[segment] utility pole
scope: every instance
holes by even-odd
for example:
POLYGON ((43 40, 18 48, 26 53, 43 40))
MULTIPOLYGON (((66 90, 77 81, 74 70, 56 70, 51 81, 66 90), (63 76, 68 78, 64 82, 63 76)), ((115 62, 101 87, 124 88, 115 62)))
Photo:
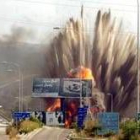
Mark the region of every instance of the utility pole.
POLYGON ((107 93, 107 95, 111 97, 111 112, 113 112, 113 95, 111 93, 107 93))
POLYGON ((139 73, 139 65, 140 67, 139 62, 140 62, 139 57, 139 0, 137 0, 137 113, 139 113, 140 111, 140 103, 139 99, 140 101, 139 88, 139 80, 140 82, 139 78, 140 80, 139 73))
MULTIPOLYGON (((81 68, 83 61, 82 53, 83 45, 83 6, 82 4, 81 11, 81 23, 82 21, 81 25, 82 24, 81 28, 82 32, 81 31, 80 45, 80 50, 79 54, 80 60, 80 68, 81 66, 80 71, 82 71, 82 66, 81 68)), ((80 73, 80 83, 81 87, 80 94, 80 107, 83 107, 82 102, 82 78, 80 73)))

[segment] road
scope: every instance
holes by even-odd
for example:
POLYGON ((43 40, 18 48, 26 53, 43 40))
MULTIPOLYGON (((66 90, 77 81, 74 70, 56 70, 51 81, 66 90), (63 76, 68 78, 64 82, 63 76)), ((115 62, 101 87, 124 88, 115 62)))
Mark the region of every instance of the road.
POLYGON ((9 139, 8 135, 0 134, 0 140, 9 140, 9 139))
POLYGON ((71 130, 69 129, 60 128, 52 127, 47 127, 43 128, 43 130, 34 136, 31 140, 66 140, 67 135, 69 134, 71 130))
POLYGON ((0 123, 0 140, 9 140, 9 137, 6 135, 5 134, 6 127, 7 125, 0 123))

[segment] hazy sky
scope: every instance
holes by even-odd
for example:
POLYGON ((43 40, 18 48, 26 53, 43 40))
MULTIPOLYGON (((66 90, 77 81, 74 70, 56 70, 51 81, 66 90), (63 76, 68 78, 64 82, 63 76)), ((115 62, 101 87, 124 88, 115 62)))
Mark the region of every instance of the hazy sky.
POLYGON ((97 11, 97 10, 101 9, 106 10, 111 9, 112 13, 112 15, 117 17, 119 20, 123 18, 124 26, 124 30, 130 32, 136 33, 137 19, 137 9, 136 4, 137 6, 136 0, 83 0, 0 0, 0 35, 9 33, 11 27, 18 27, 18 26, 22 27, 26 27, 26 28, 35 30, 35 33, 37 37, 37 40, 39 40, 43 37, 45 32, 46 35, 54 32, 53 27, 57 26, 62 27, 65 23, 70 17, 74 17, 75 19, 80 17, 80 10, 82 3, 84 6, 84 17, 89 28, 90 29, 94 23, 97 11))

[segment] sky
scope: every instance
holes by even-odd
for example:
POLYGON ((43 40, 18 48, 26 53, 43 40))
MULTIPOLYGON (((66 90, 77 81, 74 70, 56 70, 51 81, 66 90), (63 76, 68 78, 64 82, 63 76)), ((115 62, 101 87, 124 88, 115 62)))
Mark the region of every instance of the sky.
POLYGON ((76 19, 80 18, 80 13, 81 5, 85 6, 84 7, 84 19, 86 22, 87 26, 89 30, 93 28, 93 24, 94 24, 97 12, 99 9, 106 10, 110 9, 112 13, 112 16, 117 17, 118 21, 122 19, 124 24, 124 32, 131 32, 135 34, 136 34, 137 20, 137 1, 131 0, 50 0, 0 0, 0 36, 1 36, 5 34, 10 34, 11 30, 11 28, 18 27, 23 27, 29 30, 33 30, 34 37, 31 40, 32 43, 39 43, 42 39, 43 41, 44 36, 54 35, 56 31, 53 30, 53 27, 63 27, 67 21, 70 17, 74 17, 76 19))

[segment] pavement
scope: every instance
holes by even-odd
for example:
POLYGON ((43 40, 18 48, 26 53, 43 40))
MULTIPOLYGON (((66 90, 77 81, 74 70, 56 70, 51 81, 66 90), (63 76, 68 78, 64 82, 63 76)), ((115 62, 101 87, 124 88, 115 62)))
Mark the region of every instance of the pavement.
POLYGON ((9 136, 7 135, 0 134, 0 140, 9 140, 9 136))
POLYGON ((7 135, 5 135, 6 126, 8 125, 1 123, 0 124, 0 140, 9 140, 9 136, 7 135))
POLYGON ((31 140, 66 140, 66 138, 71 131, 70 129, 59 128, 55 127, 44 127, 44 128, 30 139, 31 140))

